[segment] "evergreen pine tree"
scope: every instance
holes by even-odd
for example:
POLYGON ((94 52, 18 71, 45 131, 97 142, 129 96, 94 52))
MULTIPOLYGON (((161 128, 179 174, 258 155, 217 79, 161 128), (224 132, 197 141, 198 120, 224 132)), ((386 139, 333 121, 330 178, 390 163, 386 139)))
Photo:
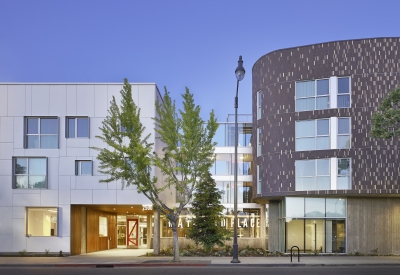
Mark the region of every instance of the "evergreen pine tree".
POLYGON ((220 216, 225 207, 220 204, 222 191, 219 191, 216 187, 215 182, 210 173, 208 172, 204 178, 199 182, 192 204, 191 213, 195 216, 193 220, 192 225, 188 233, 188 237, 193 240, 197 245, 201 243, 206 251, 211 251, 214 245, 224 246, 224 241, 230 239, 231 232, 227 229, 221 226, 221 218, 220 216))

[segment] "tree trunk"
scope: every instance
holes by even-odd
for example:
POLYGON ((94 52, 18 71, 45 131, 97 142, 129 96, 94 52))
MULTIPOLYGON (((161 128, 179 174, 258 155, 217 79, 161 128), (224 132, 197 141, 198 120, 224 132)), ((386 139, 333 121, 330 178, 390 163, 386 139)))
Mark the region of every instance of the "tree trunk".
POLYGON ((171 221, 173 235, 174 251, 174 257, 172 261, 175 262, 180 262, 179 249, 178 237, 177 224, 177 220, 173 220, 175 221, 171 221))

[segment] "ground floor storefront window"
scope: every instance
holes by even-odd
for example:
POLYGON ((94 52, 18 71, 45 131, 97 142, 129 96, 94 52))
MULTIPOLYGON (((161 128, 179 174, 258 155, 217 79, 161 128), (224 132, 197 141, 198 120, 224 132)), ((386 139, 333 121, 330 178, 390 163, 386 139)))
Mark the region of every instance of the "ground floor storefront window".
MULTIPOLYGON (((238 238, 260 238, 261 234, 261 227, 266 227, 266 225, 261 223, 260 213, 260 209, 255 208, 251 208, 245 209, 245 208, 238 212, 238 226, 237 230, 238 234, 238 238)), ((187 230, 192 227, 192 221, 193 217, 188 210, 185 214, 180 216, 177 223, 178 231, 178 237, 187 237, 187 230)), ((222 215, 220 219, 219 226, 224 227, 231 230, 233 236, 234 222, 234 218, 233 211, 230 211, 230 209, 225 209, 226 213, 222 215)), ((161 237, 173 237, 172 228, 171 224, 166 217, 162 217, 161 233, 161 237)))
POLYGON ((301 252, 334 253, 346 253, 346 199, 342 198, 296 198, 286 198, 280 202, 279 211, 279 215, 280 247, 281 251, 289 252, 293 246, 299 247, 301 252))

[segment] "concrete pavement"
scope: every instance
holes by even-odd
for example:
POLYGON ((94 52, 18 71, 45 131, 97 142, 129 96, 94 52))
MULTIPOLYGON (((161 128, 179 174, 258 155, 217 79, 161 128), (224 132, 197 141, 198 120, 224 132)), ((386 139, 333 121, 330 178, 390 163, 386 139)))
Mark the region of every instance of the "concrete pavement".
POLYGON ((151 252, 152 250, 143 249, 139 250, 125 249, 111 249, 113 250, 102 251, 79 255, 63 257, 0 257, 0 266, 42 266, 61 267, 66 266, 111 267, 138 266, 174 266, 178 265, 185 266, 231 265, 246 265, 269 266, 324 266, 322 265, 335 266, 368 265, 398 265, 400 268, 400 256, 332 256, 324 255, 300 257, 299 263, 297 257, 293 256, 293 262, 291 262, 290 256, 272 257, 239 257, 241 263, 235 264, 230 263, 232 257, 181 257, 181 263, 171 263, 172 257, 145 257, 146 252, 151 252))

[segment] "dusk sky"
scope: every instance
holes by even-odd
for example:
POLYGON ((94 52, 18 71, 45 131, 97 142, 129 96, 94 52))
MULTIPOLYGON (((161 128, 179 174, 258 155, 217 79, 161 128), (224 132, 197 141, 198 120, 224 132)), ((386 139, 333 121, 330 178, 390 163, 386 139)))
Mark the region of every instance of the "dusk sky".
POLYGON ((277 1, 259 0, 238 1, 234 0, 144 0, 140 1, 132 0, 0 0, 0 82, 122 82, 125 77, 131 82, 155 82, 163 95, 165 85, 178 104, 182 101, 180 96, 187 86, 195 96, 195 102, 202 107, 202 116, 206 119, 211 109, 215 110, 219 121, 225 121, 228 114, 234 114, 234 98, 236 90, 236 80, 234 72, 237 66, 238 57, 242 54, 246 74, 239 87, 239 114, 251 114, 251 91, 252 67, 261 56, 277 49, 338 40, 380 37, 400 37, 400 0, 334 0, 281 0, 277 1))

